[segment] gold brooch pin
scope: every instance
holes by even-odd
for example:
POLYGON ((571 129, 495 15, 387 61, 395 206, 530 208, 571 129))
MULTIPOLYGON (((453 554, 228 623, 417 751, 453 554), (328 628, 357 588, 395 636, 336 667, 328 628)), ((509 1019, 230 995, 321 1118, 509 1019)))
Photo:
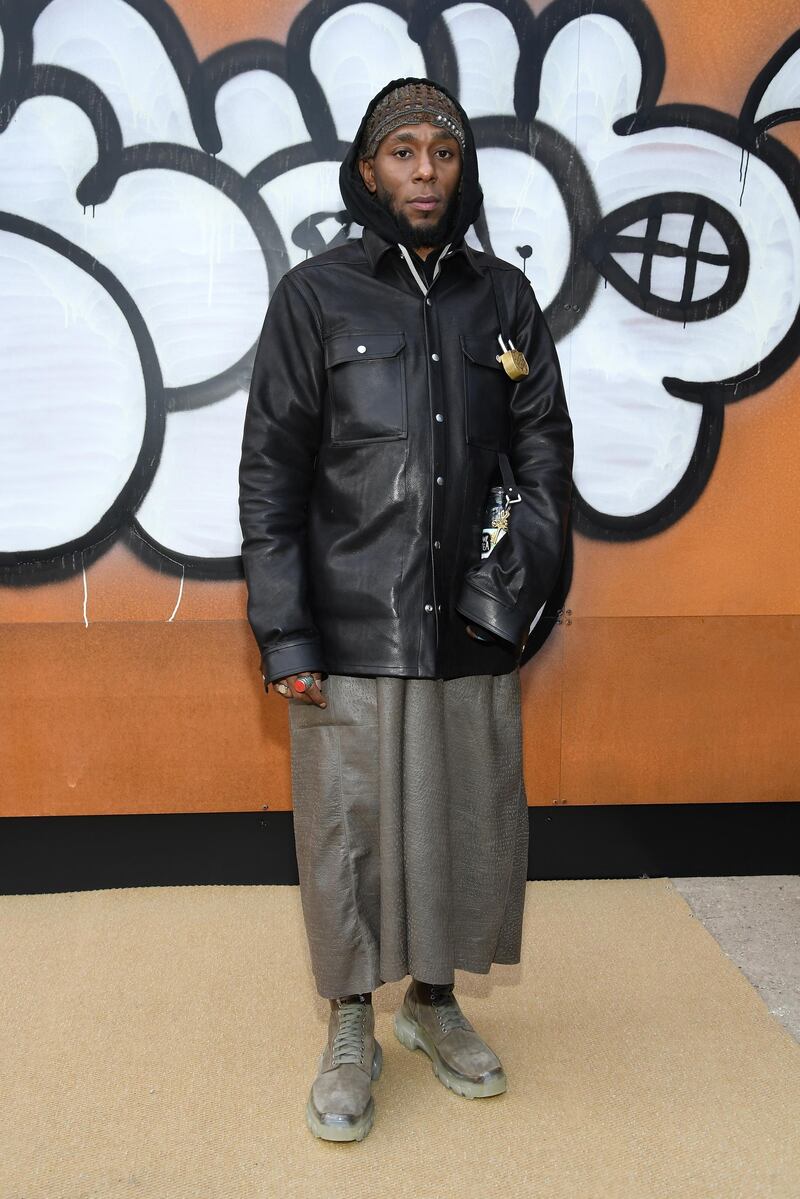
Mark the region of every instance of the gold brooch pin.
POLYGON ((503 352, 495 358, 501 364, 507 375, 513 380, 517 380, 528 374, 529 370, 528 364, 523 353, 515 348, 513 342, 509 339, 507 348, 501 334, 498 334, 498 341, 503 352))

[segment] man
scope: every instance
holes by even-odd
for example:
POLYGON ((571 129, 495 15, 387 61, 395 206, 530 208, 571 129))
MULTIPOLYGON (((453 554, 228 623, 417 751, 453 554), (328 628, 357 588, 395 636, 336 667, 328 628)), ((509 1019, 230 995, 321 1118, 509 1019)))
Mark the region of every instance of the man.
POLYGON ((521 270, 463 241, 482 204, 473 135, 465 112, 445 87, 427 79, 394 79, 372 99, 339 173, 346 211, 364 234, 298 265, 284 275, 272 296, 257 349, 242 444, 240 506, 249 619, 261 651, 262 674, 289 703, 293 806, 301 899, 313 973, 319 994, 330 999, 328 1037, 308 1099, 306 1121, 316 1135, 329 1140, 361 1140, 373 1123, 371 1084, 382 1071, 371 999, 379 983, 412 976, 393 1028, 404 1046, 424 1049, 442 1083, 467 1098, 499 1094, 508 1086, 502 1063, 463 1014, 453 991, 455 968, 486 974, 492 962, 519 962, 527 865, 528 807, 522 778, 519 661, 532 621, 554 586, 563 553, 571 494, 572 430, 553 341, 533 292, 521 270), (484 509, 497 486, 505 493, 507 528, 493 547, 483 548, 484 509))

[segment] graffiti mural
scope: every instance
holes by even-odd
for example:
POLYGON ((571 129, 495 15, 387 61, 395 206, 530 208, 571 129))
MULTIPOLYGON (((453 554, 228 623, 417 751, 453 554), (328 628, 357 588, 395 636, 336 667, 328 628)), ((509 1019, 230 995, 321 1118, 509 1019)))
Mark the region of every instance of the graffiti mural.
POLYGON ((28 585, 74 573, 122 536, 146 562, 207 579, 240 577, 237 468, 253 352, 270 294, 288 267, 362 230, 348 223, 338 188, 338 166, 369 98, 393 76, 427 74, 453 89, 473 121, 486 203, 467 240, 520 265, 534 287, 556 338, 575 434, 575 527, 587 536, 626 541, 651 536, 682 518, 702 492, 722 451, 725 405, 752 397, 786 371, 800 352, 800 164, 769 129, 800 118, 800 32, 787 39, 751 84, 737 118, 708 107, 658 103, 666 65, 661 35, 645 5, 636 2, 555 0, 537 18, 522 0, 481 3, 310 3, 296 16, 285 46, 262 39, 237 43, 199 62, 176 15, 159 0, 0 0, 0 429, 0 570, 5 583, 28 585))

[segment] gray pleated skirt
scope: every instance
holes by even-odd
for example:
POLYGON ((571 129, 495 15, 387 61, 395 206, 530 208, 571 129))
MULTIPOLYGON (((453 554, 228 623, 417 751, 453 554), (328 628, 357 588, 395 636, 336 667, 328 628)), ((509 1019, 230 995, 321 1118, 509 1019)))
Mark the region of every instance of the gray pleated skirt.
POLYGON ((302 909, 315 982, 320 996, 331 997, 367 991, 410 974, 426 983, 454 982, 454 968, 486 974, 492 962, 514 963, 520 960, 528 849, 528 808, 522 769, 519 669, 510 673, 448 680, 331 675, 322 683, 327 709, 289 701, 293 812, 302 909))

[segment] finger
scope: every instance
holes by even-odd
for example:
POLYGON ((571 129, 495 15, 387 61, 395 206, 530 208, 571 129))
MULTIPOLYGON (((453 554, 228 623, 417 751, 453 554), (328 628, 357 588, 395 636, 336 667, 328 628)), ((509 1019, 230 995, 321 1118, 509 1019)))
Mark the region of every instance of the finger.
POLYGON ((319 676, 315 674, 315 684, 305 693, 304 698, 308 697, 309 701, 322 708, 327 707, 327 702, 320 688, 320 681, 319 676))
POLYGON ((313 685, 303 692, 295 692, 293 685, 294 681, 299 675, 291 676, 292 692, 292 698, 300 702, 307 704, 314 704, 321 707, 326 707, 327 703, 320 689, 320 672, 303 672, 311 674, 314 681, 313 685))
POLYGON ((296 692, 294 688, 294 682, 298 675, 290 675, 282 679, 274 680, 273 685, 276 692, 285 700, 302 699, 302 693, 296 692))
POLYGON ((307 671, 287 676, 284 681, 289 689, 289 695, 284 697, 293 701, 308 704, 314 704, 325 708, 327 704, 319 688, 320 672, 316 671, 307 671), (315 681, 313 685, 305 691, 298 692, 294 686, 295 682, 301 674, 310 674, 315 681))

